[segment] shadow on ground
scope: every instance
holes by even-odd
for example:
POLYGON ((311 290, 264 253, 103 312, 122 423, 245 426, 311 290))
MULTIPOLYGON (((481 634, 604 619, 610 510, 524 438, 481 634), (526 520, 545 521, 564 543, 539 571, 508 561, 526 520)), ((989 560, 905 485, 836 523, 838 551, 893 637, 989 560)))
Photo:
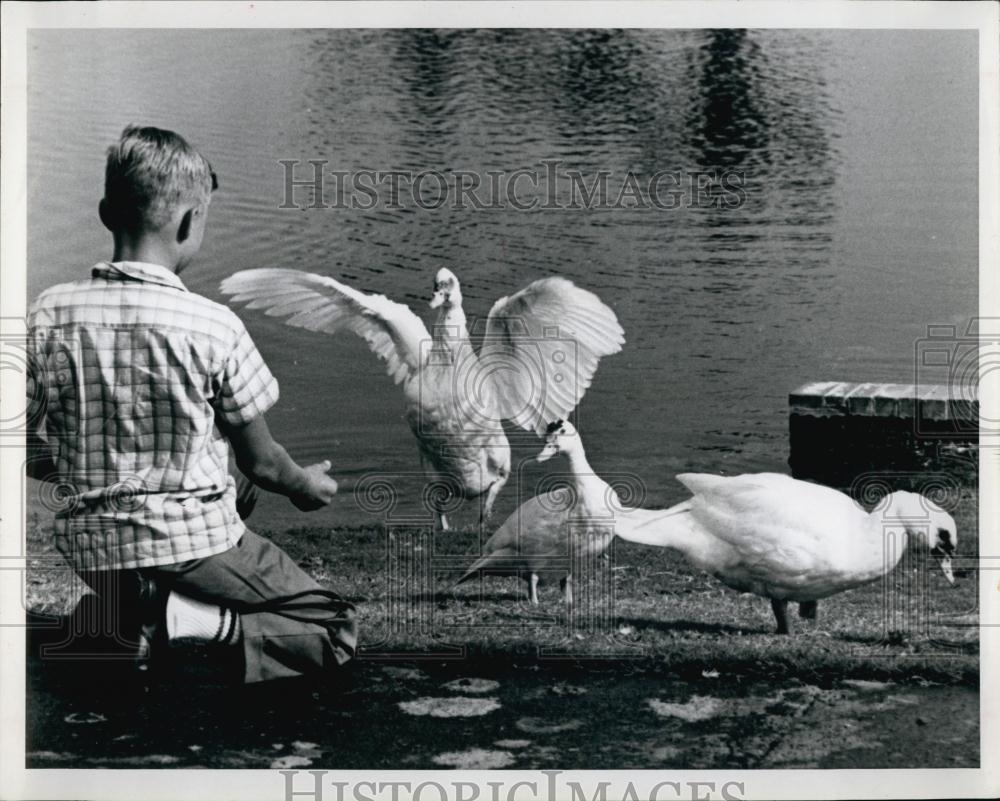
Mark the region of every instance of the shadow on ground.
POLYGON ((38 658, 38 648, 55 636, 52 628, 32 636, 28 662, 27 768, 399 768, 730 768, 914 768, 978 766, 978 690, 968 683, 946 684, 919 677, 884 681, 839 677, 818 681, 713 670, 662 669, 649 662, 565 659, 469 651, 460 660, 363 658, 322 685, 299 680, 247 687, 231 686, 207 650, 185 650, 184 659, 153 675, 140 674, 124 660, 38 658))

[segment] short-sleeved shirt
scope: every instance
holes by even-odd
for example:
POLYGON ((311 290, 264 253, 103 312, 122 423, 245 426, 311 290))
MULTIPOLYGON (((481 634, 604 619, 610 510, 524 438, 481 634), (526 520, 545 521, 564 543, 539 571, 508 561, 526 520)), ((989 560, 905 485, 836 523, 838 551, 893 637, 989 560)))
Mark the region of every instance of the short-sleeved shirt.
POLYGON ((223 552, 237 543, 245 530, 235 508, 235 481, 229 474, 229 444, 217 425, 217 417, 235 426, 247 424, 277 402, 278 386, 240 320, 229 308, 188 291, 177 275, 162 266, 135 261, 96 264, 89 279, 55 286, 43 292, 32 306, 28 323, 28 348, 38 420, 43 415, 61 486, 46 487, 57 508, 54 527, 56 548, 79 570, 125 569, 171 564, 223 552))

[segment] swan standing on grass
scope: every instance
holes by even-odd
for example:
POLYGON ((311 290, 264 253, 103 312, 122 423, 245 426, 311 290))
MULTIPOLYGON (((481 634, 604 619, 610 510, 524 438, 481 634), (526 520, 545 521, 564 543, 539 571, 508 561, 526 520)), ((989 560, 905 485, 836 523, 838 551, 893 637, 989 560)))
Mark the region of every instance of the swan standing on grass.
POLYGON ((361 293, 331 278, 290 269, 266 268, 239 271, 222 282, 220 291, 271 316, 288 316, 287 325, 334 334, 346 329, 363 338, 375 354, 385 361, 393 382, 402 385, 407 405, 407 419, 414 433, 428 480, 439 483, 438 491, 427 493, 440 529, 449 530, 444 511, 452 495, 468 499, 485 496, 480 522, 485 521, 510 474, 510 447, 501 422, 506 420, 541 435, 551 421, 563 418, 576 407, 591 382, 600 358, 620 351, 625 335, 613 312, 595 295, 558 276, 537 280, 515 294, 498 300, 489 313, 481 352, 477 355, 470 344, 458 278, 448 269, 438 271, 430 307, 440 309, 431 337, 422 321, 410 309, 383 296, 361 293))
POLYGON ((889 495, 869 514, 846 495, 830 488, 772 473, 752 474, 729 477, 693 473, 676 476, 695 496, 667 510, 629 510, 626 522, 618 521, 617 534, 626 541, 673 548, 683 553, 693 565, 712 574, 730 587, 770 598, 779 634, 790 634, 787 602, 798 601, 800 617, 815 618, 818 600, 881 578, 898 564, 906 547, 905 537, 931 549, 949 583, 955 583, 950 561, 958 542, 955 520, 939 506, 920 494, 898 491, 889 495))
POLYGON ((546 444, 536 459, 540 462, 562 453, 568 458, 572 478, 572 485, 537 495, 524 503, 512 514, 483 546, 483 554, 455 584, 454 588, 482 572, 494 575, 521 575, 529 582, 529 600, 534 605, 538 605, 537 587, 540 573, 562 573, 566 602, 572 604, 572 568, 579 560, 596 558, 606 550, 615 536, 615 518, 622 506, 613 488, 594 473, 587 461, 580 438, 573 424, 559 420, 548 426, 546 444))

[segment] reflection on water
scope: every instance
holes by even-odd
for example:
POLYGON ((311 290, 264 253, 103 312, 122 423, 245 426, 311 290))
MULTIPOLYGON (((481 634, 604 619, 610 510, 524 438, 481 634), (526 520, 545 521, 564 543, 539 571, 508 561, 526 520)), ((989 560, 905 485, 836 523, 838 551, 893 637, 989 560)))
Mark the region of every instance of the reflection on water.
MULTIPOLYGON (((408 303, 426 318, 433 274, 445 265, 459 274, 471 325, 500 297, 539 277, 559 273, 595 291, 617 311, 629 341, 620 355, 604 360, 577 416, 597 471, 636 471, 652 504, 680 498, 671 476, 688 469, 731 472, 785 468, 787 392, 810 379, 905 380, 912 372, 913 343, 930 323, 961 321, 976 312, 976 210, 974 192, 976 169, 975 32, 684 30, 410 30, 272 31, 33 31, 29 51, 29 293, 77 274, 108 254, 109 242, 95 220, 104 149, 126 122, 140 120, 178 129, 208 154, 222 176, 203 256, 184 278, 193 289, 218 299, 217 282, 239 268, 278 265, 313 270, 408 303), (330 170, 512 171, 550 161, 588 177, 607 170, 612 200, 631 171, 642 188, 662 170, 684 175, 685 202, 677 208, 478 209, 381 203, 375 209, 280 210, 284 176, 277 159, 326 159, 330 170), (690 203, 690 176, 728 170, 744 175, 745 203, 736 209, 690 203)), ((282 384, 282 399, 268 420, 298 458, 332 457, 346 489, 371 471, 416 472, 416 449, 402 415, 402 397, 361 342, 291 329, 253 312, 240 311, 282 384)), ((541 473, 534 465, 511 481, 496 509, 502 517, 541 473)), ((368 519, 346 500, 327 519, 368 519)), ((415 476, 402 482, 402 507, 417 497, 415 476)), ((524 440, 514 448, 515 468, 537 448, 524 440)), ((264 505, 263 520, 283 520, 284 504, 264 505)), ((524 195, 546 196, 545 180, 524 195)))
POLYGON ((698 102, 692 104, 687 122, 692 145, 699 155, 699 164, 704 167, 758 167, 771 163, 769 147, 769 121, 761 109, 762 101, 758 65, 767 60, 755 41, 742 29, 706 31, 708 41, 692 53, 688 74, 690 85, 699 88, 698 102))

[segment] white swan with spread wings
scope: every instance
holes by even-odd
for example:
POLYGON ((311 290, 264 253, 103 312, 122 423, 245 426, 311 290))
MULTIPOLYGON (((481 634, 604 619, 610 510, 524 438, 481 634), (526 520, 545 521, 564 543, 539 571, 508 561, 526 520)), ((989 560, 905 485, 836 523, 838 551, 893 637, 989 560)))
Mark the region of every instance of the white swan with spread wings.
POLYGON ((428 493, 440 529, 449 529, 445 511, 452 495, 467 499, 485 496, 481 520, 489 518, 495 499, 510 475, 510 447, 501 422, 505 420, 542 435, 550 423, 565 418, 578 404, 592 380, 600 358, 620 351, 625 335, 613 311, 594 294, 559 276, 536 280, 518 292, 495 302, 486 323, 483 342, 478 355, 471 346, 458 278, 448 268, 437 271, 431 307, 440 309, 431 334, 411 308, 380 295, 363 293, 325 276, 280 267, 239 271, 222 282, 220 291, 271 316, 285 317, 288 325, 334 334, 346 329, 363 338, 385 364, 395 383, 402 385, 407 405, 407 419, 415 435, 428 479, 441 482, 446 491, 428 493))

